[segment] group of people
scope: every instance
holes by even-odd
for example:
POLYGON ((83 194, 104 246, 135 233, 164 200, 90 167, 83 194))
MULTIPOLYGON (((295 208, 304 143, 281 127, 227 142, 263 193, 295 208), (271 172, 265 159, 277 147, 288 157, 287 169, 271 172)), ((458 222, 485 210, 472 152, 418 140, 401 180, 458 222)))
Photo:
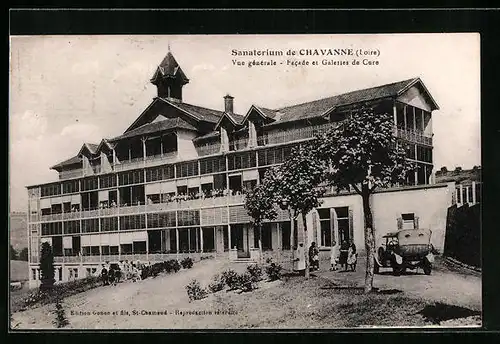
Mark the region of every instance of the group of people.
POLYGON ((122 280, 131 280, 135 282, 141 279, 141 265, 138 261, 137 263, 125 261, 121 261, 116 264, 110 264, 107 262, 102 265, 100 273, 101 278, 104 286, 109 285, 114 286, 122 280))
POLYGON ((330 255, 331 266, 330 271, 338 271, 338 265, 346 271, 350 268, 352 271, 356 271, 357 257, 356 247, 352 239, 348 242, 344 240, 341 244, 339 253, 339 248, 335 241, 332 243, 331 256, 330 255))
MULTIPOLYGON (((337 271, 339 266, 347 271, 350 267, 354 272, 356 269, 357 256, 356 247, 352 239, 348 242, 344 240, 339 247, 335 241, 332 242, 331 254, 330 255, 331 271, 337 271)), ((308 253, 310 271, 319 270, 320 265, 319 261, 319 249, 315 242, 312 242, 309 248, 308 253)), ((296 254, 297 254, 295 259, 296 265, 295 270, 301 271, 305 270, 305 262, 303 258, 305 255, 303 243, 299 243, 296 254)))

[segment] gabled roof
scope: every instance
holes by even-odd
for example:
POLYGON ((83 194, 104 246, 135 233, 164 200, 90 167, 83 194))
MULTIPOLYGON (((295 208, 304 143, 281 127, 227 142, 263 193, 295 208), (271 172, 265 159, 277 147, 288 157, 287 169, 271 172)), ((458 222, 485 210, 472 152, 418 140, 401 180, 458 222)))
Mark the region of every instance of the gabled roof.
POLYGON ((178 117, 176 118, 169 118, 162 121, 145 124, 135 129, 129 131, 121 135, 110 140, 113 142, 132 137, 153 133, 163 131, 180 128, 189 130, 198 131, 195 127, 186 121, 178 117))
POLYGON ((138 125, 144 118, 150 114, 150 109, 154 106, 169 106, 173 108, 178 110, 191 118, 196 121, 202 121, 211 123, 216 124, 222 116, 224 112, 217 110, 211 109, 186 103, 178 102, 171 101, 165 98, 156 97, 153 101, 125 131, 126 134, 129 131, 137 128, 133 128, 138 125))
POLYGON ((67 166, 81 163, 83 159, 78 156, 76 156, 61 162, 51 167, 50 169, 57 170, 59 170, 64 167, 67 166))
MULTIPOLYGON (((189 113, 194 116, 199 120, 213 123, 217 123, 223 115, 225 113, 222 111, 216 110, 203 107, 186 103, 179 102, 179 103, 175 102, 171 102, 167 100, 164 100, 169 103, 173 106, 179 108, 184 111, 189 113)), ((232 115, 236 118, 243 117, 239 115, 236 114, 232 115)))
POLYGON ((438 106, 419 78, 413 78, 397 82, 360 90, 358 90, 310 102, 303 103, 274 110, 275 115, 274 119, 281 122, 292 121, 322 116, 327 114, 336 108, 343 106, 375 100, 386 98, 396 97, 400 95, 416 84, 421 85, 425 92, 429 97, 435 109, 438 109, 438 106))
POLYGON ((153 84, 160 76, 165 77, 180 77, 183 83, 188 83, 189 79, 186 76, 170 51, 169 51, 157 68, 151 80, 153 84))
POLYGON ((255 111, 256 112, 264 119, 267 120, 273 120, 276 115, 276 111, 262 107, 254 105, 253 104, 247 112, 243 119, 240 123, 245 123, 248 119, 251 113, 255 111))
POLYGON ((235 127, 239 127, 243 124, 244 120, 245 118, 247 118, 237 114, 232 114, 225 112, 223 114, 218 121, 214 129, 217 130, 220 126, 224 119, 227 118, 235 127))
POLYGON ((86 143, 84 143, 81 148, 78 154, 78 155, 82 154, 83 150, 86 149, 92 154, 96 154, 99 146, 98 144, 86 143))
POLYGON ((112 150, 113 146, 107 139, 102 139, 96 150, 97 153, 101 152, 103 147, 107 146, 110 150, 111 148, 112 150))

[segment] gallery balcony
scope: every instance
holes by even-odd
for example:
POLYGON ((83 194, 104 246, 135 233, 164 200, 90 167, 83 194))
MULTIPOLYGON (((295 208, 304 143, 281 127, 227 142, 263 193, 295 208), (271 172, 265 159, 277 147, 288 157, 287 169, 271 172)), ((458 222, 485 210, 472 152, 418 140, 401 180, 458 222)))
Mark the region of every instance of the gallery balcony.
POLYGON ((431 146, 432 146, 433 139, 432 141, 432 135, 425 134, 423 131, 413 130, 408 129, 395 126, 393 128, 393 134, 397 137, 404 140, 414 143, 416 143, 431 146))
POLYGON ((242 205, 244 202, 244 194, 225 195, 225 196, 188 199, 179 197, 175 200, 163 203, 143 204, 128 206, 120 206, 87 210, 62 213, 45 215, 40 216, 40 222, 46 222, 72 220, 78 219, 93 218, 104 216, 114 216, 147 213, 152 212, 171 211, 192 209, 213 208, 235 205, 242 205))

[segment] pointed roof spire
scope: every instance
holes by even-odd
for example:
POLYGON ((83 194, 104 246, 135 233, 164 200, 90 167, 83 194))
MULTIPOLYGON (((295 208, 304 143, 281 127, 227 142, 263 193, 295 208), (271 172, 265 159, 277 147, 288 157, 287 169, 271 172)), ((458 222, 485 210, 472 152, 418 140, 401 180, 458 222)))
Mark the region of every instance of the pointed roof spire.
POLYGON ((189 82, 189 80, 184 73, 172 54, 170 50, 170 42, 168 45, 168 53, 159 65, 150 81, 154 84, 160 78, 175 78, 179 77, 184 84, 189 82))

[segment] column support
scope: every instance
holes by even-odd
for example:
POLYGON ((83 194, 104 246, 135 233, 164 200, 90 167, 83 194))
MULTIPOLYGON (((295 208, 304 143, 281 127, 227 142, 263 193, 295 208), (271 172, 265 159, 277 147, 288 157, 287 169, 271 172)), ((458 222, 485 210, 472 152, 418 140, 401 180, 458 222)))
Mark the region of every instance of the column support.
POLYGON ((203 227, 199 227, 200 229, 200 245, 201 253, 205 252, 204 251, 203 233, 203 227))
POLYGON ((472 203, 475 204, 476 204, 476 191, 475 193, 476 187, 476 182, 474 181, 472 181, 472 190, 471 188, 472 196, 472 203))

